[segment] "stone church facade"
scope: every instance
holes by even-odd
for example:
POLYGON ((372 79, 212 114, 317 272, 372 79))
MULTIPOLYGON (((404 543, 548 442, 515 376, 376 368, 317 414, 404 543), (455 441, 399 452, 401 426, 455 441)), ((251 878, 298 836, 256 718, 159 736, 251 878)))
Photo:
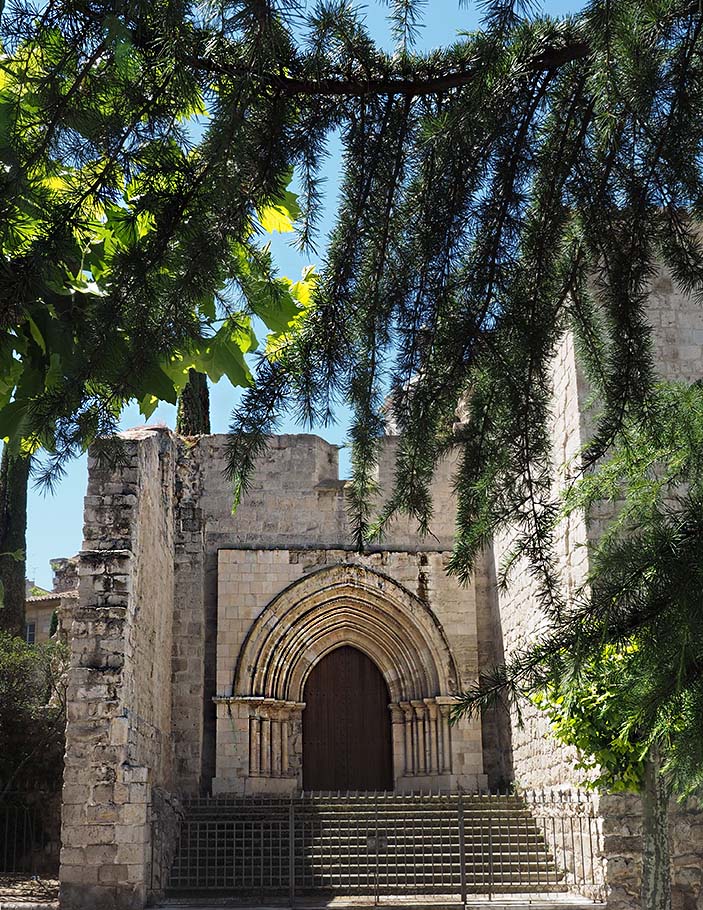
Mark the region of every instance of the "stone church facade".
MULTIPOLYGON (((497 711, 450 726, 449 719, 456 695, 513 650, 539 634, 541 619, 527 573, 517 572, 511 588, 498 590, 494 578, 510 540, 495 540, 467 587, 445 574, 454 530, 453 459, 442 462, 435 477, 433 534, 421 540, 411 522, 398 518, 380 545, 361 555, 352 549, 336 447, 313 435, 274 437, 235 515, 225 469, 227 438, 221 435, 182 440, 165 428, 143 428, 124 433, 121 457, 111 464, 90 455, 78 600, 70 621, 71 662, 62 828, 61 883, 63 908, 141 907, 163 880, 164 869, 154 869, 153 831, 172 839, 179 824, 179 799, 194 795, 287 796, 309 789, 392 789, 397 792, 478 791, 517 782, 523 787, 560 788, 578 783, 572 755, 549 738, 544 719, 528 710, 523 725, 497 711), (348 743, 331 755, 324 744, 339 735, 339 714, 365 724, 363 751, 348 743), (342 671, 344 660, 364 682, 355 692, 342 671), (362 777, 370 766, 380 768, 378 779, 362 777)), ((661 275, 652 288, 651 313, 659 362, 668 377, 692 380, 702 374, 703 314, 661 275)), ((600 806, 610 906, 638 904, 637 800, 603 796, 600 806)), ((567 335, 554 364, 555 462, 561 466, 575 454, 588 436, 587 387, 567 335)), ((674 816, 677 909, 698 907, 703 875, 703 821, 691 805, 674 816)), ((587 571, 587 543, 598 527, 572 519, 559 538, 564 584, 573 589, 587 571)), ((392 484, 396 439, 387 437, 378 470, 381 489, 392 484)))

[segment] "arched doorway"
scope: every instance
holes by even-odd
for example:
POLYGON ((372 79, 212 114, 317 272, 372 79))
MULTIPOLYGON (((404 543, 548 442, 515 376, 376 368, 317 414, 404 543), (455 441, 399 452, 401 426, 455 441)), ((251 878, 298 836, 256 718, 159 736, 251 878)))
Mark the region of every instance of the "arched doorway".
POLYGON ((341 646, 323 657, 310 672, 304 688, 303 735, 303 785, 305 790, 351 791, 362 790, 393 790, 393 784, 390 701, 389 691, 381 672, 372 660, 359 650, 350 646, 341 646))

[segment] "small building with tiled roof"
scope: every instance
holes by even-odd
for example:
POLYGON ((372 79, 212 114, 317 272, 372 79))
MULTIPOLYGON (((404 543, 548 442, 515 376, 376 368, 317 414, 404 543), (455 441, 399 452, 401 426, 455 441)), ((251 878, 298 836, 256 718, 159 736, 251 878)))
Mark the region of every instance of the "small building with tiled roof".
POLYGON ((56 630, 60 608, 70 603, 78 597, 77 557, 52 559, 53 589, 50 593, 28 581, 27 586, 28 593, 25 601, 26 607, 25 636, 27 643, 38 643, 48 641, 56 630))

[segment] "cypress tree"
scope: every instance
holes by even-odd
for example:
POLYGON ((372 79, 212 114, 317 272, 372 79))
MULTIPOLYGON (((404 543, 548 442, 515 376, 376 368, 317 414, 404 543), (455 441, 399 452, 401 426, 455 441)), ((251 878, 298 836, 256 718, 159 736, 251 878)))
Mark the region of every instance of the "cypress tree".
POLYGON ((26 554, 27 490, 31 459, 11 452, 9 445, 4 445, 0 462, 0 576, 2 600, 0 611, 0 629, 23 638, 25 631, 25 596, 26 554))
POLYGON ((178 401, 176 427, 176 432, 184 436, 192 436, 210 433, 210 404, 207 377, 202 373, 190 368, 187 382, 180 395, 178 401))

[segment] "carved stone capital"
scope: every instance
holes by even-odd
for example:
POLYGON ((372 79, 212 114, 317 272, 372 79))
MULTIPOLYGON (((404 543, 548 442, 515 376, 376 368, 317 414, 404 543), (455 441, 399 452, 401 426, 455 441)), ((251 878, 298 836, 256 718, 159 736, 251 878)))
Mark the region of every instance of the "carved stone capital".
POLYGON ((403 712, 405 716, 406 722, 412 721, 415 712, 410 702, 399 702, 399 706, 403 712))
POLYGON ((405 712, 399 703, 391 703, 388 707, 391 714, 391 720, 392 724, 405 724, 405 712))
POLYGON ((439 712, 439 706, 434 698, 427 698, 423 700, 427 708, 428 712, 431 720, 436 720, 438 716, 439 712))

